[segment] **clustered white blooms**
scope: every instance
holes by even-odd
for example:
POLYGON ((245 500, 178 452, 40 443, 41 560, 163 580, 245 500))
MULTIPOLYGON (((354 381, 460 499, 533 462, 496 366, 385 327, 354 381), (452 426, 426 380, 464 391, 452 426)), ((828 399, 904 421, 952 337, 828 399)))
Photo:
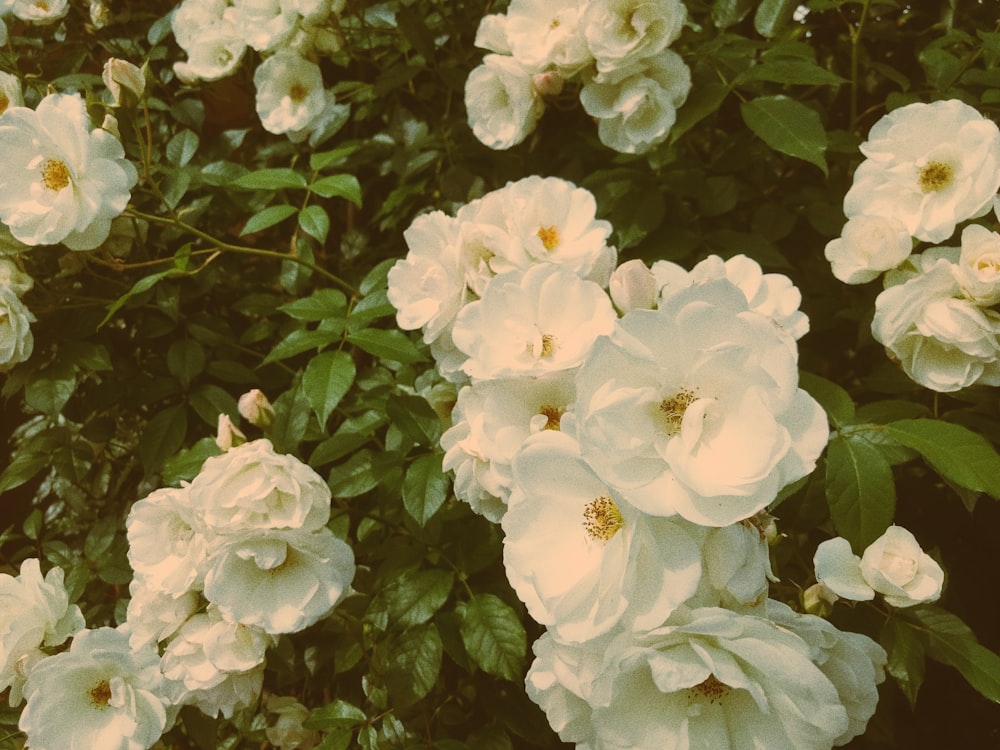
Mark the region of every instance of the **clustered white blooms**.
MULTIPOLYGON (((688 271, 673 263, 630 261, 615 269, 607 222, 596 220, 593 196, 563 180, 531 176, 464 206, 453 218, 437 211, 418 217, 404 234, 410 252, 389 271, 389 294, 402 329, 421 328, 443 375, 460 387, 449 427, 441 437, 445 468, 455 470, 455 495, 503 528, 506 576, 531 616, 546 628, 527 678, 527 689, 563 740, 584 748, 736 747, 829 748, 862 733, 875 708, 887 654, 872 640, 768 601, 768 583, 773 577, 768 542, 775 532, 766 508, 783 488, 811 472, 829 437, 823 409, 798 386, 797 340, 809 330, 799 292, 787 277, 767 273, 744 255, 725 261, 713 255, 688 271)), ((575 60, 571 36, 537 54, 575 60)), ((575 4, 561 3, 547 7, 569 24, 575 4)))
POLYGON ((0 255, 0 372, 9 371, 14 365, 26 361, 32 353, 35 341, 29 325, 36 320, 20 298, 33 287, 33 279, 19 269, 15 261, 0 255))
POLYGON ((940 597, 944 574, 937 562, 923 551, 912 533, 901 527, 893 525, 880 537, 865 549, 861 557, 853 554, 850 543, 839 536, 819 544, 814 559, 815 572, 818 582, 837 597, 853 601, 871 601, 878 592, 888 604, 900 608, 935 601, 940 597))
POLYGON ((847 221, 840 237, 827 244, 825 253, 835 276, 847 284, 867 283, 884 273, 884 290, 877 298, 872 334, 912 380, 937 392, 953 392, 974 384, 1000 385, 1000 314, 993 308, 1000 300, 1000 235, 980 224, 966 224, 960 235, 959 246, 934 246, 912 255, 916 241, 932 243, 948 242, 961 222, 986 216, 995 205, 1000 181, 1000 131, 996 124, 959 100, 909 104, 884 116, 873 127, 861 149, 867 158, 855 172, 853 184, 843 201, 847 221))
POLYGON ((337 103, 332 90, 326 87, 317 60, 340 49, 341 41, 334 17, 343 10, 345 0, 184 0, 174 12, 172 26, 175 38, 189 58, 174 65, 175 72, 182 81, 190 83, 200 80, 213 81, 233 74, 250 48, 263 57, 253 76, 256 93, 256 110, 264 128, 273 134, 285 134, 295 143, 309 138, 310 145, 316 146, 344 116, 348 107, 337 103))
POLYGON ((489 51, 482 64, 471 72, 466 82, 465 99, 470 125, 477 138, 492 149, 507 149, 522 142, 534 129, 545 108, 545 98, 560 95, 567 80, 578 79, 582 82, 580 101, 586 113, 598 121, 598 138, 607 146, 622 153, 644 153, 665 140, 676 120, 676 111, 686 100, 691 84, 690 70, 678 54, 667 48, 678 38, 686 20, 686 7, 678 0, 512 0, 505 14, 486 15, 482 20, 474 44, 489 51))
POLYGON ((236 710, 254 704, 261 688, 266 650, 280 634, 298 632, 327 616, 348 591, 355 572, 353 550, 328 528, 331 494, 326 482, 313 470, 292 456, 276 453, 268 439, 243 443, 207 460, 193 481, 180 487, 159 489, 134 505, 127 520, 130 564, 135 572, 125 627, 135 648, 158 642, 164 644, 161 666, 165 678, 163 691, 172 706, 194 705, 209 715, 231 717, 236 710))

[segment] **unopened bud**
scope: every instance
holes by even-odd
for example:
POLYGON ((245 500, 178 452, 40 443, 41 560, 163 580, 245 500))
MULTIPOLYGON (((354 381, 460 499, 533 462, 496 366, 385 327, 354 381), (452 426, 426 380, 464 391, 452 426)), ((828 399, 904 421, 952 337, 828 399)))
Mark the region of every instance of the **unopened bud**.
POLYGON ((223 413, 219 415, 218 422, 217 435, 215 441, 219 448, 224 451, 227 451, 233 447, 240 445, 246 442, 246 436, 234 425, 229 416, 223 413))
POLYGON ((833 606, 838 599, 837 595, 821 583, 816 583, 805 590, 802 596, 803 604, 803 608, 807 613, 821 617, 828 617, 833 610, 833 606))
POLYGON ((262 429, 267 429, 273 423, 275 416, 274 408, 263 392, 258 389, 253 389, 239 397, 238 408, 240 415, 252 424, 262 429))
POLYGON ((117 118, 110 114, 106 114, 101 126, 102 129, 111 134, 117 139, 121 141, 121 137, 117 118))
POLYGON ((532 82, 535 89, 541 96, 557 96, 562 92, 565 81, 563 77, 556 71, 549 71, 534 74, 532 78, 532 82))
POLYGON ((118 107, 124 103, 123 96, 125 91, 140 100, 144 92, 146 83, 144 70, 126 61, 116 58, 111 58, 105 63, 102 75, 103 80, 112 97, 112 106, 118 107))
POLYGON ((609 290, 613 303, 623 314, 635 309, 653 309, 656 303, 657 293, 657 284, 655 276, 642 260, 634 259, 621 264, 612 272, 609 283, 609 290))

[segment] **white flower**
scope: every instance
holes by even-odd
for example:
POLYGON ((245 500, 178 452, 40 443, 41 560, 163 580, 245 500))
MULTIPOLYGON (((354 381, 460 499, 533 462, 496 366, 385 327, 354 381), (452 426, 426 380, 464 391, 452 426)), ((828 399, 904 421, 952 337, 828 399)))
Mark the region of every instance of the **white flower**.
POLYGON ((285 530, 246 532, 218 549, 208 562, 209 568, 205 578, 204 597, 217 605, 224 618, 243 624, 257 626, 272 634, 299 632, 327 615, 344 595, 354 576, 355 568, 353 550, 323 526, 318 531, 285 530))
POLYGON ((507 149, 522 142, 534 129, 544 110, 544 102, 533 84, 532 75, 534 70, 524 65, 516 58, 504 55, 488 54, 482 63, 470 72, 465 85, 465 102, 470 126, 477 139, 490 148, 498 150, 507 149))
POLYGON ((166 679, 164 693, 174 705, 193 705, 209 716, 231 718, 235 711, 253 705, 261 691, 266 648, 275 642, 259 628, 228 622, 212 606, 205 613, 196 614, 187 621, 166 648, 161 660, 161 669, 166 679))
POLYGON ((590 694, 592 733, 587 745, 602 748, 766 748, 770 750, 827 750, 848 728, 848 715, 833 684, 810 659, 809 646, 798 636, 766 619, 714 608, 702 608, 680 617, 677 622, 638 636, 624 634, 616 638, 606 652, 603 667, 594 680, 590 694))
POLYGON ((640 513, 618 493, 599 479, 579 454, 575 441, 559 432, 544 432, 529 439, 514 460, 515 487, 501 522, 504 532, 504 563, 510 583, 535 620, 549 627, 559 639, 580 642, 607 632, 623 618, 635 629, 655 628, 696 591, 701 574, 701 552, 683 525, 640 513))
POLYGON ((64 571, 54 566, 43 579, 37 558, 28 558, 22 562, 19 576, 15 578, 6 574, 0 574, 0 692, 11 686, 9 704, 13 706, 20 704, 26 670, 18 663, 26 657, 33 662, 33 653, 42 646, 51 647, 60 645, 69 637, 85 627, 84 619, 78 606, 69 604, 64 582, 64 571))
POLYGON ((19 727, 27 736, 27 747, 37 750, 53 750, 57 748, 100 748, 110 750, 147 750, 157 741, 165 729, 166 715, 164 702, 161 698, 162 680, 157 653, 150 647, 133 652, 125 634, 110 628, 80 631, 75 637, 69 651, 46 658, 34 667, 25 686, 26 706, 20 718, 19 727))
POLYGON ((275 418, 275 409, 267 397, 261 390, 254 388, 240 396, 238 400, 238 412, 242 417, 255 426, 266 429, 272 424, 275 418))
POLYGON ((535 376, 575 367, 581 363, 598 337, 612 331, 616 317, 608 296, 596 283, 584 280, 554 264, 537 264, 524 271, 514 271, 498 276, 490 283, 481 299, 469 303, 458 314, 452 332, 454 344, 469 356, 462 369, 474 379, 535 376))
POLYGON ((196 509, 203 522, 219 533, 235 533, 243 530, 281 528, 311 531, 322 528, 329 519, 331 495, 328 485, 314 470, 293 456, 276 453, 268 439, 259 439, 235 447, 223 454, 206 459, 201 470, 188 489, 190 506, 196 509))
POLYGON ((303 723, 311 713, 310 709, 296 701, 294 697, 271 695, 267 701, 267 711, 278 715, 277 721, 265 729, 265 735, 270 743, 280 750, 309 750, 319 744, 321 737, 319 731, 304 729, 303 723))
POLYGON ((503 14, 488 14, 482 18, 477 29, 474 45, 479 48, 503 55, 510 55, 511 51, 507 33, 507 16, 503 14))
POLYGON ((701 544, 704 572, 701 589, 695 601, 701 606, 721 606, 737 611, 752 611, 766 600, 768 591, 768 581, 777 580, 772 573, 769 548, 762 529, 768 518, 764 513, 762 518, 755 517, 742 522, 708 530, 701 544))
POLYGON ((875 314, 872 323, 872 335, 897 359, 908 376, 919 384, 940 392, 952 392, 976 383, 1000 385, 1000 314, 980 307, 963 298, 956 271, 960 251, 956 248, 933 248, 918 256, 912 256, 906 264, 886 277, 887 288, 877 297, 875 314))
POLYGON ((228 0, 183 0, 173 12, 171 19, 171 27, 178 44, 186 51, 197 42, 198 37, 207 31, 226 23, 231 23, 235 17, 228 0))
POLYGON ((598 119, 598 135, 603 144, 621 153, 642 154, 666 140, 676 120, 676 111, 686 100, 691 84, 690 70, 679 55, 669 50, 664 50, 655 56, 644 60, 638 65, 620 72, 608 81, 596 76, 585 81, 580 97, 584 110, 590 115, 598 119))
POLYGON ((609 293, 617 309, 624 314, 634 309, 652 309, 656 306, 658 287, 656 277, 641 259, 632 259, 618 266, 612 274, 609 281, 609 293))
POLYGON ((21 20, 40 25, 51 24, 65 16, 69 10, 68 0, 13 0, 11 7, 12 14, 21 20))
POLYGON ((991 306, 1000 302, 1000 234, 990 231, 980 225, 968 225, 963 231, 961 237, 961 251, 955 271, 955 275, 963 294, 974 303, 981 306, 991 306))
POLYGON ((176 596, 150 585, 140 574, 130 582, 129 589, 131 597, 127 605, 126 623, 121 626, 122 631, 128 634, 132 647, 136 649, 165 640, 176 632, 204 603, 197 591, 191 590, 176 596))
POLYGON ((628 493, 630 500, 644 511, 660 515, 677 513, 698 524, 722 527, 753 515, 773 500, 780 488, 811 472, 829 433, 823 409, 797 385, 797 353, 794 340, 767 317, 749 309, 743 292, 728 280, 720 279, 688 287, 669 297, 657 310, 634 310, 618 321, 612 336, 598 339, 577 375, 577 421, 581 450, 601 478, 628 493))
POLYGON ((220 413, 217 422, 217 429, 215 441, 220 450, 227 451, 236 446, 246 442, 246 436, 232 421, 228 414, 220 413))
POLYGON ((234 0, 233 5, 237 10, 243 37, 249 46, 260 52, 272 50, 285 42, 296 28, 299 13, 286 2, 279 0, 234 0))
POLYGON ((864 551, 862 558, 854 555, 847 540, 839 537, 825 541, 818 546, 814 559, 817 580, 841 598, 857 601, 871 600, 876 593, 882 594, 886 602, 895 607, 906 607, 921 603, 935 601, 940 597, 944 574, 941 568, 930 556, 923 552, 912 533, 901 527, 893 525, 864 551))
POLYGON ((144 579, 148 588, 178 597, 188 590, 200 588, 202 576, 200 568, 204 561, 211 534, 202 517, 203 511, 192 506, 189 487, 180 488, 161 488, 133 504, 126 521, 126 528, 129 545, 128 559, 133 570, 144 579))
POLYGON ((537 69, 554 64, 564 75, 572 75, 589 63, 591 58, 579 26, 580 15, 585 5, 577 0, 512 0, 508 8, 505 28, 512 55, 523 65, 537 69))
POLYGON ((616 71, 640 59, 650 57, 662 51, 679 36, 686 19, 686 7, 678 0, 595 0, 586 4, 581 23, 591 55, 595 58, 597 70, 601 73, 616 71))
POLYGON ((514 456, 529 436, 543 430, 559 430, 561 420, 572 404, 575 394, 573 372, 567 371, 544 377, 483 381, 462 387, 452 413, 453 425, 442 436, 440 442, 445 452, 443 468, 456 471, 454 491, 457 497, 469 503, 474 511, 497 523, 504 513, 513 480, 511 465, 514 456))
POLYGON ((844 211, 849 218, 870 214, 897 218, 910 234, 923 241, 940 242, 951 237, 957 223, 982 214, 988 210, 1000 184, 1000 131, 993 122, 968 105, 955 99, 930 103, 914 103, 892 111, 877 122, 860 148, 867 158, 855 172, 853 185, 844 198, 844 211))
POLYGON ((35 111, 22 107, 10 108, 0 119, 0 148, 6 156, 5 168, 0 174, 0 218, 10 229, 15 238, 29 245, 62 243, 74 250, 96 249, 109 235, 112 220, 123 212, 131 198, 130 191, 137 181, 137 170, 126 160, 121 143, 111 134, 100 128, 92 129, 84 101, 79 95, 50 94, 41 101, 35 111))
POLYGON ((896 217, 862 214, 850 218, 843 228, 841 236, 827 243, 824 256, 831 263, 833 275, 845 284, 860 284, 873 280, 881 273, 897 266, 909 257, 912 247, 912 239, 906 227, 896 217))
POLYGON ((327 104, 327 97, 323 85, 322 74, 318 66, 293 51, 282 51, 262 61, 254 73, 254 84, 256 88, 256 110, 265 129, 270 132, 276 134, 310 130, 322 114, 327 104))
POLYGON ((887 655, 884 649, 869 637, 861 634, 841 631, 824 619, 812 615, 796 613, 787 606, 775 600, 768 600, 766 607, 767 617, 777 624, 792 631, 806 642, 810 649, 810 659, 833 684, 847 712, 849 724, 847 730, 834 741, 834 745, 843 745, 864 732, 877 707, 878 697, 877 685, 884 681, 887 655))
POLYGON ((201 80, 217 80, 231 74, 239 64, 246 50, 246 46, 237 12, 226 0, 185 0, 174 13, 171 23, 175 38, 188 55, 189 60, 175 63, 174 70, 182 81, 191 83, 201 80))
POLYGON ((5 288, 9 290, 19 297, 31 290, 34 284, 34 280, 28 275, 21 270, 15 262, 4 257, 0 257, 0 288, 5 288))
MULTIPOLYGON (((20 79, 13 75, 4 71, 0 71, 0 116, 10 107, 19 107, 24 105, 20 79)), ((3 23, 1 18, 0 23, 3 23)))
POLYGON ((32 353, 34 341, 30 326, 36 319, 11 288, 0 284, 0 372, 5 372, 17 364, 26 361, 32 353))

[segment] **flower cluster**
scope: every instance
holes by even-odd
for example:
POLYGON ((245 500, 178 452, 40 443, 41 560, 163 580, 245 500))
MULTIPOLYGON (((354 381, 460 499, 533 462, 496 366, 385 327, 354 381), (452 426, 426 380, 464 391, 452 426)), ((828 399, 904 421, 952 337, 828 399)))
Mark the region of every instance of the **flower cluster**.
POLYGON ((911 379, 938 392, 952 392, 977 383, 1000 385, 1000 316, 993 307, 1000 301, 1000 234, 979 224, 968 224, 960 234, 960 246, 933 247, 911 256, 915 240, 937 244, 951 239, 959 223, 988 214, 1000 185, 1000 128, 973 108, 955 99, 927 104, 915 103, 893 111, 877 122, 860 148, 867 158, 859 167, 843 204, 848 221, 840 237, 828 243, 825 253, 837 278, 853 285, 873 280, 885 271, 885 290, 878 296, 871 332, 911 379))
POLYGON ((34 25, 50 25, 65 17, 69 11, 69 0, 49 0, 45 2, 39 2, 35 0, 3 0, 0 4, 0 44, 7 44, 7 30, 5 16, 11 15, 18 20, 34 25))
POLYGON ((470 124, 477 138, 492 149, 506 149, 523 141, 533 130, 544 109, 546 97, 560 94, 567 79, 581 79, 580 100, 586 112, 598 121, 598 138, 607 146, 622 153, 644 153, 667 138, 676 120, 676 111, 686 100, 691 84, 690 71, 679 55, 667 48, 680 34, 688 14, 680 0, 512 0, 505 14, 493 14, 482 18, 475 45, 490 52, 467 79, 465 98, 470 124))
POLYGON ((15 365, 28 359, 33 351, 34 341, 29 325, 36 320, 21 300, 21 296, 33 287, 33 279, 21 271, 14 261, 0 255, 0 372, 6 372, 15 365))
POLYGON ((785 276, 764 273, 752 259, 710 257, 688 272, 676 264, 629 262, 611 271, 616 252, 606 244, 611 227, 594 218, 594 200, 587 192, 560 179, 532 177, 506 186, 461 209, 454 219, 438 212, 418 217, 405 235, 410 251, 389 273, 389 293, 401 328, 422 328, 443 374, 460 387, 450 427, 441 437, 445 467, 455 469, 455 494, 504 530, 504 562, 508 579, 530 614, 548 630, 537 643, 526 687, 563 740, 585 747, 746 746, 829 748, 861 733, 874 710, 886 654, 865 636, 841 633, 820 618, 797 614, 767 599, 773 521, 765 510, 782 488, 811 472, 828 438, 824 410, 798 386, 797 339, 808 330, 798 291, 785 276))
POLYGON ((159 489, 133 506, 127 522, 130 562, 134 571, 126 627, 134 647, 166 641, 161 664, 166 681, 164 689, 172 705, 195 705, 207 714, 231 717, 234 711, 254 703, 262 685, 265 651, 279 634, 298 632, 325 617, 346 593, 354 577, 353 550, 326 527, 330 512, 330 490, 321 477, 294 457, 276 453, 268 439, 258 439, 208 459, 197 477, 187 486, 159 489))
POLYGON ((346 105, 338 105, 332 90, 324 88, 323 75, 316 61, 319 56, 335 53, 342 44, 335 17, 343 10, 344 0, 184 0, 174 13, 172 21, 174 36, 189 58, 173 66, 177 75, 183 82, 212 81, 231 75, 238 68, 249 47, 264 57, 253 76, 256 93, 256 110, 265 129, 273 134, 285 134, 295 143, 309 138, 310 145, 315 145, 325 138, 346 112, 346 105))

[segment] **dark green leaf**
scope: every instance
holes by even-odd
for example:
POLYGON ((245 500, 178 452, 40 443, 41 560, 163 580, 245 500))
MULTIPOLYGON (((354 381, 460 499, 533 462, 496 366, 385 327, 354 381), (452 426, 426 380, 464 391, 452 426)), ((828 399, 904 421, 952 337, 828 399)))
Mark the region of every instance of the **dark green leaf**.
POLYGON ((356 176, 348 174, 339 174, 323 177, 312 184, 310 189, 315 193, 325 198, 336 197, 342 197, 350 201, 360 208, 362 203, 361 188, 356 176))
POLYGON ((73 366, 64 362, 58 362, 38 372, 28 383, 25 389, 25 399, 29 407, 50 416, 58 415, 74 393, 76 386, 76 376, 73 366))
POLYGON ((187 423, 186 406, 176 404, 161 411, 148 422, 140 438, 139 445, 140 457, 147 477, 159 471, 167 458, 178 452, 182 445, 187 431, 187 423))
POLYGON ((754 27, 759 35, 769 38, 773 37, 789 22, 796 7, 800 5, 799 0, 762 0, 756 11, 754 19, 754 27))
POLYGON ((786 84, 811 85, 837 85, 848 82, 845 79, 809 60, 801 59, 792 60, 786 59, 766 60, 748 69, 738 77, 737 82, 756 81, 768 81, 786 84))
POLYGON ((329 151, 312 153, 309 158, 310 168, 318 171, 337 164, 358 151, 364 144, 360 141, 355 141, 343 144, 329 151))
POLYGON ((831 381, 811 373, 801 372, 800 376, 799 385, 812 396, 823 408, 834 427, 838 429, 853 423, 855 416, 855 406, 853 400, 846 390, 831 381))
POLYGON ((919 690, 923 682, 925 671, 925 649, 919 634, 905 621, 899 618, 891 618, 885 624, 881 632, 880 641, 888 656, 887 671, 895 680, 910 704, 912 709, 915 705, 919 690))
POLYGON ((302 387, 306 397, 317 416, 320 425, 325 425, 330 415, 353 384, 356 374, 354 362, 350 355, 342 351, 320 353, 310 361, 303 374, 302 387))
POLYGON ((348 341, 371 354, 380 358, 406 364, 419 361, 424 357, 409 337, 401 331, 396 329, 389 330, 381 329, 363 329, 348 335, 348 341))
POLYGON ((427 695, 436 682, 440 671, 443 652, 442 643, 436 627, 432 622, 408 629, 392 640, 387 655, 385 682, 396 708, 406 708, 427 695))
POLYGON ((275 410, 275 417, 268 434, 278 451, 285 452, 294 452, 304 437, 309 420, 311 410, 300 383, 298 380, 291 388, 280 395, 273 405, 275 410))
POLYGON ((105 317, 98 326, 103 327, 112 316, 124 305, 132 298, 152 288, 160 281, 164 279, 185 275, 185 272, 177 268, 173 268, 145 277, 136 282, 130 290, 109 306, 108 311, 105 317))
POLYGON ((377 612, 384 611, 389 626, 409 627, 422 624, 430 620, 448 598, 454 581, 453 573, 441 570, 426 570, 410 572, 394 579, 374 597, 369 611, 377 612))
POLYGON ((342 319, 346 312, 346 297, 342 291, 331 289, 321 289, 309 296, 281 306, 277 309, 296 319, 307 321, 319 321, 334 318, 342 319))
POLYGON ((826 491, 831 517, 838 533, 849 541, 856 552, 864 549, 880 536, 892 522, 895 510, 895 486, 891 467, 881 453, 867 442, 844 437, 837 437, 829 442, 826 460, 826 491))
POLYGON ((310 205, 301 210, 299 217, 299 226, 308 234, 322 244, 326 242, 330 226, 330 220, 326 212, 321 206, 315 205, 310 205))
POLYGON ((178 167, 183 167, 187 165, 196 152, 199 145, 199 138, 197 134, 190 130, 184 129, 171 138, 166 145, 166 155, 169 162, 178 167))
POLYGON ((436 445, 441 433, 441 423, 440 418, 425 398, 407 394, 393 394, 386 403, 386 412, 392 422, 401 432, 416 443, 432 447, 436 445))
POLYGON ((288 168, 271 168, 254 171, 242 176, 230 183, 232 187, 251 189, 272 190, 287 188, 307 188, 306 178, 300 173, 288 168))
POLYGON ((827 137, 819 116, 814 109, 784 95, 776 95, 757 98, 741 104, 741 114, 745 123, 753 132, 772 148, 782 153, 808 161, 821 169, 824 175, 829 174, 824 154, 827 146, 827 137))
POLYGON ((450 481, 443 471, 441 453, 418 457, 407 469, 403 484, 403 503, 408 513, 422 526, 435 514, 447 498, 450 481))
POLYGON ((339 342, 339 334, 333 334, 325 330, 318 329, 314 330, 299 329, 293 331, 278 343, 261 363, 263 365, 291 357, 306 351, 315 350, 339 342))
POLYGON ((198 474, 205 460, 209 457, 223 453, 212 437, 205 437, 194 444, 191 448, 183 450, 167 459, 164 463, 162 471, 162 483, 166 486, 174 486, 179 485, 181 481, 190 481, 198 474))
POLYGON ((525 631, 515 611, 493 594, 476 594, 467 605, 461 627, 462 639, 468 653, 478 666, 488 673, 518 683, 523 677, 525 653, 527 644, 525 631))
POLYGON ((243 236, 251 234, 261 231, 277 224, 296 213, 297 209, 291 205, 285 204, 281 204, 267 207, 250 217, 239 234, 243 236))
POLYGON ((188 386, 197 375, 201 373, 204 368, 206 360, 206 355, 203 346, 193 339, 180 339, 172 343, 168 350, 167 357, 167 365, 170 372, 183 386, 188 386))
POLYGON ((303 721, 303 726, 308 729, 329 730, 335 728, 354 727, 366 721, 366 714, 359 708, 345 701, 338 699, 331 703, 312 711, 308 718, 303 721))
POLYGON ((971 630, 960 618, 940 608, 931 606, 921 606, 911 609, 906 613, 927 630, 928 644, 928 656, 958 669, 972 687, 988 699, 1000 704, 1000 656, 979 644, 971 630))
POLYGON ((339 498, 348 498, 360 495, 374 488, 379 482, 373 470, 371 452, 366 449, 353 454, 344 463, 334 467, 331 471, 328 482, 333 496, 339 498))

